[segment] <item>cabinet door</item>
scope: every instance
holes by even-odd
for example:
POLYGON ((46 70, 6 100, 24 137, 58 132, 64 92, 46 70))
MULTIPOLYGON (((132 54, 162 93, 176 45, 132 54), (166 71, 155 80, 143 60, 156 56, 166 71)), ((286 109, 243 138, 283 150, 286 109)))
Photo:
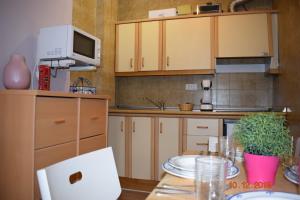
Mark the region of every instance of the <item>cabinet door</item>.
POLYGON ((137 46, 136 42, 137 38, 136 29, 136 23, 131 23, 129 24, 121 24, 116 27, 117 28, 116 33, 116 66, 115 71, 118 72, 131 72, 135 70, 136 60, 136 56, 137 46))
POLYGON ((109 116, 108 139, 108 146, 111 146, 113 150, 115 160, 118 173, 119 176, 125 176, 125 126, 125 117, 119 116, 109 116))
POLYGON ((159 70, 159 67, 160 63, 159 59, 161 59, 161 53, 160 55, 161 46, 160 42, 161 42, 160 26, 161 22, 157 21, 152 21, 154 22, 144 22, 140 23, 139 31, 140 37, 140 43, 139 47, 140 53, 140 62, 139 66, 140 71, 148 71, 159 70))
POLYGON ((183 151, 195 150, 198 151, 208 151, 209 143, 209 137, 218 137, 222 135, 223 134, 222 130, 222 126, 219 124, 222 124, 222 120, 218 119, 208 119, 186 118, 185 121, 183 140, 183 151))
POLYGON ((80 139, 89 137, 102 134, 106 134, 107 126, 107 100, 95 99, 81 99, 80 108, 80 139))
POLYGON ((98 136, 88 137, 90 138, 80 139, 79 142, 79 154, 82 154, 90 152, 104 148, 107 146, 106 141, 106 135, 96 135, 98 136))
POLYGON ((270 23, 271 23, 268 19, 268 14, 250 14, 248 15, 238 15, 222 16, 218 17, 218 53, 217 57, 258 57, 269 56, 272 54, 270 45, 273 43, 268 41, 273 39, 268 37, 271 32, 270 23))
POLYGON ((179 19, 175 20, 166 20, 165 29, 165 62, 166 70, 177 70, 210 69, 212 68, 212 64, 211 59, 212 59, 211 46, 212 35, 211 31, 212 27, 211 23, 212 19, 209 17, 204 17, 200 18, 179 19))
POLYGON ((179 132, 180 134, 179 127, 179 119, 177 118, 159 118, 158 143, 158 166, 156 166, 158 169, 158 179, 159 181, 164 171, 162 169, 162 164, 171 157, 176 156, 179 154, 179 132))
POLYGON ((132 158, 131 165, 132 169, 131 174, 132 174, 132 178, 143 179, 152 179, 153 174, 152 173, 152 165, 154 161, 152 161, 152 140, 153 142, 152 136, 153 128, 152 123, 152 119, 149 117, 132 117, 132 135, 131 160, 132 158))
POLYGON ((77 126, 77 116, 78 112, 77 107, 77 100, 74 98, 65 98, 43 97, 37 97, 36 106, 35 137, 35 149, 38 149, 68 142, 76 140, 77 126))
POLYGON ((50 165, 76 156, 76 142, 68 142, 70 143, 66 143, 49 147, 37 150, 34 153, 34 199, 37 200, 41 200, 40 195, 37 177, 36 176, 36 171, 39 169, 44 168, 50 165))

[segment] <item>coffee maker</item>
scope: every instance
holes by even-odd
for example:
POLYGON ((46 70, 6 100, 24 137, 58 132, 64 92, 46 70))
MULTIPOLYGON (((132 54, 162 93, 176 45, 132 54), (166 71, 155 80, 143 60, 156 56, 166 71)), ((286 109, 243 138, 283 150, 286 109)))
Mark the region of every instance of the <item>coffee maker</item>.
POLYGON ((203 90, 203 96, 201 100, 200 101, 200 110, 203 111, 211 111, 213 110, 212 99, 211 90, 212 84, 211 80, 207 80, 209 79, 205 80, 202 80, 201 85, 201 86, 203 90))

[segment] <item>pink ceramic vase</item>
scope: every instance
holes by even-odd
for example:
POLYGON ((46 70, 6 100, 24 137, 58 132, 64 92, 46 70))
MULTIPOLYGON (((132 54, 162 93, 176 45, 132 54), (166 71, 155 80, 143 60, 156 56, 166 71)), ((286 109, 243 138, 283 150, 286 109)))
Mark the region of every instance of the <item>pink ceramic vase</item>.
POLYGON ((25 62, 25 60, 24 56, 16 54, 15 54, 11 56, 9 61, 7 65, 5 66, 3 74, 3 83, 6 89, 27 89, 30 87, 31 77, 31 73, 25 62))
POLYGON ((274 185, 276 179, 276 175, 279 164, 279 158, 275 156, 270 156, 256 155, 248 153, 244 153, 245 165, 247 173, 247 182, 251 184, 264 184, 264 186, 270 186, 274 185))

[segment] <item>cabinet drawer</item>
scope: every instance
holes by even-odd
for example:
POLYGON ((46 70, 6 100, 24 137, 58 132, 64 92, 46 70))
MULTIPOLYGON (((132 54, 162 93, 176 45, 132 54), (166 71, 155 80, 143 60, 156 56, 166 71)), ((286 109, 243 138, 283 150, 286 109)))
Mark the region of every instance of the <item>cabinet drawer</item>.
POLYGON ((209 137, 205 136, 189 136, 188 134, 187 139, 187 150, 205 151, 208 151, 208 147, 209 137))
POLYGON ((38 169, 46 167, 50 165, 67 159, 76 156, 76 142, 72 142, 64 144, 63 144, 50 147, 38 150, 35 151, 35 159, 34 164, 35 168, 34 172, 35 176, 34 181, 34 190, 35 200, 39 200, 40 196, 39 189, 36 176, 36 172, 38 169))
POLYGON ((64 98, 42 97, 38 97, 36 104, 36 122, 35 129, 36 127, 35 144, 35 148, 37 149, 58 144, 67 142, 72 141, 76 139, 77 117, 77 100, 72 98, 64 98))
POLYGON ((107 105, 106 100, 92 99, 81 99, 80 112, 80 138, 84 138, 100 134, 104 134, 106 131, 106 123, 107 119, 106 115, 107 111, 107 105))
POLYGON ((82 154, 97 150, 103 148, 105 148, 107 146, 106 143, 106 135, 99 135, 97 136, 91 137, 89 138, 81 139, 79 143, 79 154, 82 154))
POLYGON ((187 135, 195 135, 212 136, 218 136, 218 119, 187 119, 187 135))

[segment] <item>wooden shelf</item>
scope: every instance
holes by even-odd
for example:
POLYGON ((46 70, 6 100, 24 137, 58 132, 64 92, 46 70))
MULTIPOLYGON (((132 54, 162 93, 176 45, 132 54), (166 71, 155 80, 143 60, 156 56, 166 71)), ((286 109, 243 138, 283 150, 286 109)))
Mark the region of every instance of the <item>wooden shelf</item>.
POLYGON ((269 13, 278 13, 278 11, 276 10, 253 10, 255 11, 251 11, 233 12, 228 12, 212 13, 193 15, 184 15, 171 17, 153 18, 149 19, 149 18, 133 20, 129 20, 121 21, 116 22, 116 24, 121 24, 134 23, 152 21, 168 20, 175 19, 193 18, 202 17, 212 17, 217 16, 236 15, 250 14, 269 13))
POLYGON ((148 71, 130 72, 115 72, 115 76, 118 77, 122 77, 139 76, 158 76, 175 75, 173 76, 180 75, 194 75, 198 74, 207 75, 214 75, 215 73, 215 69, 205 69, 201 70, 178 70, 154 71, 148 71))

